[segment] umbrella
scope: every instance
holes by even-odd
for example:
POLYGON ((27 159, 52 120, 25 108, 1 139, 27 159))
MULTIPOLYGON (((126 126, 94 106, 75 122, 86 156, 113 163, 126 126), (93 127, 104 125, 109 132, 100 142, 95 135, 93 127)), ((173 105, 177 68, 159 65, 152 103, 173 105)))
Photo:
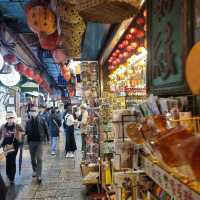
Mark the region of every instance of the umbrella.
POLYGON ((22 161, 23 153, 23 149, 24 143, 22 142, 19 147, 20 152, 19 153, 19 175, 21 175, 22 161))

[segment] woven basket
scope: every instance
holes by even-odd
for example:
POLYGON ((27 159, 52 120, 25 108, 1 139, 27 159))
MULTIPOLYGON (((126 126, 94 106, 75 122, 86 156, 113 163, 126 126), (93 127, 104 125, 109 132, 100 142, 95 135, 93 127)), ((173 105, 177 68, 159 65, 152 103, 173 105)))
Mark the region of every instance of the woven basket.
POLYGON ((72 24, 76 24, 81 22, 82 21, 83 21, 81 16, 80 16, 78 11, 76 5, 65 3, 60 3, 58 7, 58 12, 60 16, 61 20, 62 20, 68 23, 72 24))
POLYGON ((65 35, 70 35, 68 36, 75 35, 81 37, 83 34, 86 28, 86 26, 84 22, 85 21, 81 21, 77 24, 71 24, 61 21, 60 24, 61 28, 61 32, 65 35))
POLYGON ((78 9, 80 14, 86 21, 90 21, 104 23, 118 23, 128 18, 132 17, 138 12, 138 8, 140 7, 141 0, 80 0, 78 4, 76 5, 78 9))

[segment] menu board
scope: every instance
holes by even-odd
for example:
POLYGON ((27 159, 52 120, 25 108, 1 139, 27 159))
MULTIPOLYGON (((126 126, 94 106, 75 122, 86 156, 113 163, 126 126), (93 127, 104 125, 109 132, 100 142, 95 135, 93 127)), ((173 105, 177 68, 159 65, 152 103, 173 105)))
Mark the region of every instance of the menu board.
POLYGON ((161 95, 165 94, 169 95, 178 94, 184 94, 189 93, 185 80, 184 75, 185 59, 187 55, 189 41, 188 43, 189 30, 192 30, 188 26, 189 14, 190 10, 189 9, 188 1, 182 0, 147 0, 148 8, 148 15, 149 13, 148 22, 148 74, 147 72, 148 80, 148 86, 149 92, 157 95, 161 95))

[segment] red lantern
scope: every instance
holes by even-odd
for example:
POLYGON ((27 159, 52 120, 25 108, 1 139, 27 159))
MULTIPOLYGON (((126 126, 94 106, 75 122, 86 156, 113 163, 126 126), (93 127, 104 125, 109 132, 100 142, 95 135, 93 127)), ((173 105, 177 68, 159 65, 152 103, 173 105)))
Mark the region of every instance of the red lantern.
POLYGON ((132 52, 132 50, 134 50, 133 46, 131 45, 130 45, 126 48, 128 52, 132 52))
POLYGON ((132 35, 131 34, 127 34, 125 38, 128 40, 131 40, 132 39, 132 35))
POLYGON ((117 65, 117 61, 115 59, 112 63, 112 65, 115 65, 113 66, 117 65))
POLYGON ((34 75, 34 71, 32 69, 28 68, 24 71, 24 75, 32 78, 34 75))
POLYGON ((43 79, 40 74, 36 73, 33 78, 38 84, 41 84, 43 81, 43 79))
POLYGON ((139 17, 138 19, 137 17, 136 23, 139 25, 143 26, 145 23, 145 19, 141 17, 139 17))
POLYGON ((137 30, 136 37, 139 38, 143 38, 145 35, 144 31, 140 30, 137 30))
POLYGON ((117 55, 120 53, 120 50, 118 49, 115 51, 117 55))
POLYGON ((138 43, 134 42, 133 42, 130 44, 134 50, 135 49, 138 47, 138 43))
POLYGON ((122 43, 124 48, 129 44, 128 40, 124 40, 122 43))
POLYGON ((26 65, 22 63, 18 63, 16 66, 16 70, 19 72, 24 73, 24 72, 27 68, 27 66, 26 65))
POLYGON ((118 45, 119 49, 123 49, 124 47, 122 43, 118 45))
POLYGON ((135 34, 137 32, 137 28, 133 27, 130 29, 130 33, 133 34, 135 34))
POLYGON ((7 62, 9 64, 15 63, 17 59, 15 55, 13 54, 8 54, 4 56, 3 57, 5 62, 7 62))
POLYGON ((129 57, 129 53, 128 52, 124 52, 123 55, 124 58, 128 58, 129 57))
POLYGON ((120 60, 121 59, 123 58, 123 54, 121 52, 119 55, 120 60))
POLYGON ((116 51, 115 53, 114 51, 112 54, 113 57, 116 57, 117 55, 116 51))
POLYGON ((118 57, 116 60, 117 65, 118 65, 122 62, 121 61, 118 57))
POLYGON ((112 59, 110 59, 109 58, 108 63, 112 63, 112 59))
POLYGON ((115 66, 111 65, 108 66, 109 71, 111 71, 115 70, 115 66))

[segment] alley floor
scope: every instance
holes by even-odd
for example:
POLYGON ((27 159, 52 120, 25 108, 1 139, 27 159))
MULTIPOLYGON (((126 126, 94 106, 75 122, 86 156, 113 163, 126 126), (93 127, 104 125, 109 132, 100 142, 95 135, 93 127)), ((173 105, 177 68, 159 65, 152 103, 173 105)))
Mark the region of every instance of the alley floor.
MULTIPOLYGON (((43 164, 43 180, 41 185, 38 185, 35 179, 32 178, 32 170, 30 162, 29 150, 25 147, 23 155, 23 159, 22 172, 20 177, 18 171, 18 157, 17 160, 17 171, 16 178, 14 186, 8 186, 8 191, 7 200, 33 200, 31 199, 40 200, 86 200, 85 191, 84 187, 81 183, 82 177, 81 179, 80 164, 81 157, 80 144, 80 135, 76 133, 76 138, 78 150, 76 152, 75 159, 71 158, 65 158, 64 147, 64 139, 63 135, 60 137, 58 150, 56 156, 52 156, 50 153, 50 145, 44 145, 43 164)), ((5 173, 5 162, 1 160, 0 165, 0 169, 6 183, 7 184, 5 173)))

